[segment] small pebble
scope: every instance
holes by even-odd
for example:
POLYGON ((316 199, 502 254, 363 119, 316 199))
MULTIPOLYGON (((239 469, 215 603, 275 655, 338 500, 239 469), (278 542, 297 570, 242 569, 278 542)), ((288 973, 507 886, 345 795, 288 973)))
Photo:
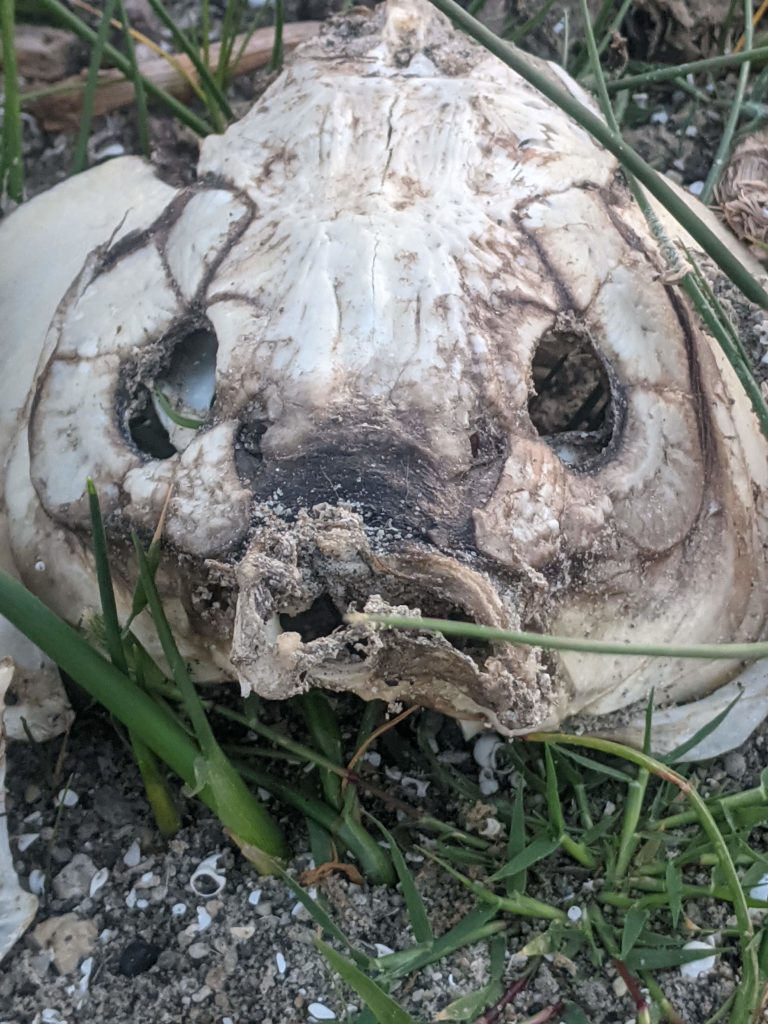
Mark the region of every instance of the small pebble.
POLYGON ((582 909, 578 905, 574 905, 569 907, 567 911, 567 916, 570 921, 574 922, 578 922, 582 918, 583 914, 582 909))
POLYGON ((160 946, 138 939, 129 943, 124 949, 120 956, 116 972, 126 977, 135 977, 146 972, 156 963, 161 953, 160 946))
POLYGON ((74 899, 79 901, 89 894, 91 883, 98 870, 91 859, 86 854, 78 853, 71 860, 54 878, 52 884, 53 891, 58 898, 66 900, 74 899))
POLYGON ((201 942, 196 942, 189 946, 188 951, 187 951, 190 957, 195 960, 200 960, 209 956, 211 951, 209 946, 205 943, 201 942))
POLYGON ((71 808, 77 805, 79 801, 79 797, 76 792, 68 788, 65 788, 60 790, 56 797, 55 804, 57 807, 63 805, 64 807, 71 808))
POLYGON ((204 985, 193 994, 191 998, 194 1003, 200 1003, 209 998, 213 994, 212 990, 208 985, 204 985))
POLYGON ((262 890, 256 889, 250 892, 248 896, 248 901, 250 905, 255 906, 259 904, 262 894, 262 890))
POLYGON ((287 965, 284 955, 280 951, 275 956, 277 967, 279 974, 283 975, 286 973, 287 965))
POLYGON ((128 867, 135 867, 141 862, 141 849, 138 840, 134 840, 129 847, 123 856, 123 863, 128 867))
POLYGON ((29 875, 28 884, 31 894, 40 895, 45 891, 45 873, 40 869, 34 868, 29 875))
POLYGON ((747 764, 745 756, 737 751, 733 751, 725 755, 724 762, 724 767, 727 775, 734 779, 739 780, 744 776, 747 770, 747 764))
POLYGON ((39 833, 24 833, 19 835, 17 841, 17 846, 19 853, 25 852, 39 837, 39 833))
POLYGON ((335 1012, 323 1004, 321 1003, 314 1002, 309 1005, 308 1010, 310 1017, 317 1021, 337 1020, 335 1012))

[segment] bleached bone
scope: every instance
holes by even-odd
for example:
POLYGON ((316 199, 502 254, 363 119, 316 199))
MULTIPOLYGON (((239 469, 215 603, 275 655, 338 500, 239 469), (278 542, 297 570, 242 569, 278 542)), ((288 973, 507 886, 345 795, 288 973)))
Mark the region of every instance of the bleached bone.
MULTIPOLYGON (((172 487, 160 586, 181 648, 200 678, 238 678, 244 690, 282 699, 313 685, 423 704, 512 733, 556 725, 572 714, 604 715, 644 703, 651 689, 664 705, 703 698, 738 676, 741 664, 458 647, 441 637, 396 634, 341 622, 346 610, 395 608, 618 641, 679 642, 753 640, 764 635, 768 595, 764 554, 767 446, 736 377, 674 283, 611 155, 513 72, 470 42, 422 0, 391 1, 373 12, 353 10, 299 50, 293 63, 238 124, 204 142, 196 186, 174 191, 133 158, 115 161, 60 186, 14 213, 1 228, 2 251, 19 253, 0 284, 1 396, 13 430, 5 470, 5 505, 14 564, 28 586, 72 622, 98 604, 89 533, 85 477, 95 478, 107 516, 121 612, 126 613, 136 574, 127 537, 131 528, 151 532, 172 487), (199 407, 207 387, 216 393, 211 410, 199 407)), ((549 72, 589 103, 579 86, 553 65, 549 72)))

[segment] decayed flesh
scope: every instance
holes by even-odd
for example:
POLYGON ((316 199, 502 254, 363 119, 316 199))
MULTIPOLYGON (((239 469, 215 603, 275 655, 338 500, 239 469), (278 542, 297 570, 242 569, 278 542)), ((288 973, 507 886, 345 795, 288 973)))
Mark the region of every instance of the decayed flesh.
MULTIPOLYGON (((70 619, 96 603, 84 479, 94 477, 107 515, 123 611, 134 579, 127 532, 154 530, 170 492, 160 583, 180 645, 201 678, 231 677, 269 697, 286 697, 312 685, 422 703, 511 732, 556 724, 577 711, 600 716, 645 700, 652 687, 659 702, 692 700, 733 679, 739 665, 472 647, 425 635, 396 635, 342 622, 346 611, 391 608, 611 640, 673 642, 752 640, 763 635, 768 600, 764 557, 767 445, 734 375, 663 271, 661 258, 611 156, 516 75, 456 32, 425 1, 391 2, 373 12, 356 9, 307 46, 241 122, 204 142, 197 186, 177 193, 155 181, 137 160, 115 161, 92 180, 91 196, 124 172, 129 187, 111 193, 103 233, 84 231, 79 260, 44 295, 51 328, 36 323, 31 347, 44 352, 8 460, 5 489, 14 559, 26 583, 70 619)), ((94 202, 72 184, 69 210, 94 202)), ((580 88, 553 66, 550 71, 586 103, 580 88)), ((40 205, 40 221, 55 223, 55 213, 40 205)))

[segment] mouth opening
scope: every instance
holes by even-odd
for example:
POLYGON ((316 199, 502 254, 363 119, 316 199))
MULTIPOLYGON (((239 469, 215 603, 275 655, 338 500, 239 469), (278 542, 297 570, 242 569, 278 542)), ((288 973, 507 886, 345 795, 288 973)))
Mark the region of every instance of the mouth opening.
MULTIPOLYGON (((344 617, 337 604, 329 593, 324 593, 314 600, 307 609, 292 615, 283 613, 277 617, 282 631, 298 633, 303 643, 307 644, 330 636, 345 628, 344 617)), ((476 618, 469 611, 436 595, 422 592, 418 594, 380 586, 378 591, 383 600, 391 606, 405 605, 420 609, 421 617, 460 622, 476 623, 476 618)), ((478 668, 482 668, 490 653, 489 645, 475 638, 450 635, 445 638, 455 650, 472 658, 478 668)), ((361 658, 360 644, 349 645, 350 654, 354 653, 354 661, 361 658)), ((369 595, 355 603, 361 608, 365 607, 369 595)))

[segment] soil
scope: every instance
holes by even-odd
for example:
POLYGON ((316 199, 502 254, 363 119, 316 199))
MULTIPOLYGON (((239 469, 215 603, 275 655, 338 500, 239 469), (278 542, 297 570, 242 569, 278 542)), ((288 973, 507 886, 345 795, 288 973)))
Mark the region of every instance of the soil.
MULTIPOLYGON (((4 963, 0 979, 0 1024, 71 1024, 88 1021, 223 1024, 296 1024, 316 1020, 353 1021, 360 1004, 332 973, 312 944, 318 928, 282 880, 260 877, 230 845, 217 821, 196 801, 186 803, 183 829, 165 845, 160 841, 149 816, 136 767, 121 738, 97 709, 84 709, 69 736, 42 747, 9 745, 9 824, 19 876, 25 884, 44 886, 37 921, 4 963), (68 914, 91 925, 72 941, 79 951, 73 970, 59 971, 34 939, 39 925, 68 914), (216 854, 222 891, 197 894, 189 884, 197 866, 216 854), (63 788, 73 794, 58 808, 55 801, 63 788)), ((653 164, 688 185, 704 178, 720 128, 720 118, 671 86, 636 98, 627 138, 653 164)), ((502 1014, 498 1021, 518 1021, 565 997, 580 1005, 590 1024, 628 1024, 636 1018, 633 1003, 611 964, 595 967, 586 956, 570 960, 545 958, 530 986, 502 1014)), ((368 952, 403 949, 414 942, 400 889, 357 885, 337 873, 317 883, 313 890, 351 941, 368 952)), ((450 1001, 487 983, 490 963, 486 942, 462 950, 404 980, 392 993, 417 1020, 429 1023, 450 1001)), ((403 777, 395 742, 374 749, 363 770, 394 797, 446 820, 485 822, 493 813, 492 803, 472 808, 430 785, 411 767, 403 777)), ((676 971, 665 972, 661 983, 687 1024, 703 1024, 739 982, 731 958, 722 955, 711 972, 688 982, 676 971)), ((436 934, 443 933, 472 908, 473 899, 413 846, 406 854, 436 934)), ((30 117, 25 119, 27 193, 30 197, 68 176, 75 140, 70 134, 45 134, 30 117)), ((197 149, 195 136, 166 116, 151 117, 152 158, 162 176, 176 185, 193 180, 197 149)), ((726 790, 756 785, 768 752, 768 728, 764 725, 741 750, 698 770, 702 786, 726 790)), ((139 149, 133 114, 119 111, 96 122, 88 151, 91 162, 139 149)), ((587 874, 565 863, 538 873, 529 894, 560 906, 592 883, 587 874)), ((540 926, 524 919, 510 918, 503 982, 510 985, 527 962, 519 952, 540 926)), ((296 854, 290 870, 297 877, 313 864, 301 819, 271 802, 296 854)), ((479 770, 455 726, 445 721, 438 734, 443 755, 476 783, 479 770)), ((732 924, 721 904, 695 904, 683 909, 700 928, 715 929, 732 924)), ((234 87, 236 109, 245 111, 270 80, 267 71, 239 79, 234 87)), ((563 30, 561 12, 534 34, 534 48, 545 57, 557 53, 563 30)), ((488 20, 496 27, 509 17, 521 24, 536 6, 518 2, 489 8, 488 20)), ((752 354, 761 369, 768 352, 766 324, 745 309, 744 317, 753 319, 752 354)), ((393 827, 398 823, 389 806, 365 801, 393 827)), ((499 775, 499 796, 511 797, 512 775, 499 775)), ((319 17, 325 11, 304 5, 297 15, 319 17)), ((768 854, 765 835, 751 839, 768 854)), ((358 710, 351 700, 345 713, 352 718, 358 710)), ((406 739, 413 723, 399 727, 406 739)), ((177 14, 191 8, 179 0, 177 14)), ((430 837, 411 836, 416 845, 430 837)))

